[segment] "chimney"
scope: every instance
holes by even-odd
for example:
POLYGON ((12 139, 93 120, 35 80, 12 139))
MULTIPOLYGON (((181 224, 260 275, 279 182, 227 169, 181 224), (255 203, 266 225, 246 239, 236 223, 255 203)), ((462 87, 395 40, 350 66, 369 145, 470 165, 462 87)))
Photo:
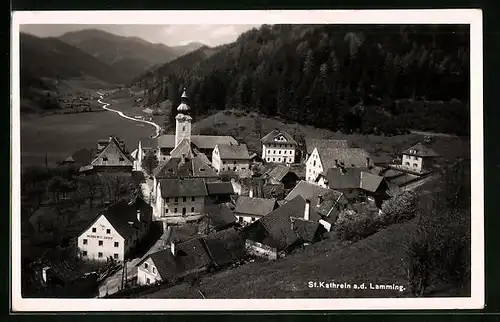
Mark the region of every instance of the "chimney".
POLYGON ((249 197, 252 198, 253 198, 253 194, 254 196, 253 192, 253 188, 251 187, 249 191, 249 197))
POLYGON ((111 134, 109 137, 109 142, 111 142, 113 138, 113 137, 111 134))
POLYGON ((46 266, 42 268, 42 278, 44 283, 47 283, 47 271, 51 268, 47 266, 46 266))
POLYGON ((308 199, 306 199, 305 207, 304 212, 304 220, 309 220, 310 210, 310 200, 308 199))
POLYGON ((317 202, 317 206, 319 207, 323 201, 323 199, 322 195, 318 195, 317 202))
POLYGON ((171 243, 170 247, 172 255, 175 257, 175 242, 173 241, 171 241, 171 243))

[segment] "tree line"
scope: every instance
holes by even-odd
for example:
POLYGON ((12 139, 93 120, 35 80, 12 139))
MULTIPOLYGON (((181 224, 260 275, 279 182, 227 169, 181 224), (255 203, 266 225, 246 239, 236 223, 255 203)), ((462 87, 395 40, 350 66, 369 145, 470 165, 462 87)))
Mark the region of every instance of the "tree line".
MULTIPOLYGON (((363 26, 329 25, 265 25, 240 35, 236 42, 213 49, 210 55, 203 54, 203 48, 143 75, 136 84, 146 89, 146 100, 150 104, 167 100, 171 101, 173 110, 179 105, 183 86, 187 89, 193 116, 199 116, 223 109, 239 109, 256 111, 269 116, 278 116, 285 119, 345 133, 399 134, 410 129, 469 134, 469 29, 460 25, 367 25, 363 26)), ((168 122, 173 122, 175 111, 169 117, 168 122)))

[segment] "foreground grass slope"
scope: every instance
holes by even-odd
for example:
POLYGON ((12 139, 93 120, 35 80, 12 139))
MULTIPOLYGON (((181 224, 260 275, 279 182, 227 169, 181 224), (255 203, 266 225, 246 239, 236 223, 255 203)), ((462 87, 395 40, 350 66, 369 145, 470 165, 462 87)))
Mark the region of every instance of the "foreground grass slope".
MULTIPOLYGON (((335 239, 329 239, 308 247, 304 250, 279 260, 249 264, 213 275, 202 278, 197 286, 184 283, 171 287, 135 295, 141 298, 201 298, 199 290, 208 298, 298 298, 393 297, 398 298, 411 296, 407 286, 405 273, 401 265, 404 251, 403 244, 408 238, 407 230, 415 223, 409 222, 392 226, 354 244, 343 246, 335 239), (405 291, 385 290, 321 289, 308 287, 308 281, 360 284, 364 282, 367 287, 371 284, 390 284, 403 285, 405 291)), ((468 296, 469 288, 458 289, 453 286, 437 283, 428 288, 428 296, 452 295, 457 296, 468 296)))

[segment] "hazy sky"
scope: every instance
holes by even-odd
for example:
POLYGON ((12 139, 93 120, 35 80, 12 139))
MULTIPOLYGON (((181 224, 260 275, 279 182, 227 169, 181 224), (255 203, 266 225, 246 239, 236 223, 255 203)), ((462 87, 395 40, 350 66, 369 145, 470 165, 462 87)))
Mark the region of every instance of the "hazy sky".
POLYGON ((172 46, 183 45, 192 42, 200 42, 210 46, 215 46, 226 43, 233 42, 241 33, 259 25, 74 25, 52 24, 39 24, 35 25, 21 25, 19 30, 41 37, 57 37, 69 31, 75 31, 85 29, 100 29, 117 35, 126 36, 135 36, 154 43, 161 43, 172 46))

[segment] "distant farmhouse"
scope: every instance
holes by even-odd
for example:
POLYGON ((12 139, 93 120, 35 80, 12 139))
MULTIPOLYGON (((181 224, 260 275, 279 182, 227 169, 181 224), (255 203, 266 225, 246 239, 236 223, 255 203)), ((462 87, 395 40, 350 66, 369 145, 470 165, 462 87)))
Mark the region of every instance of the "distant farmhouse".
POLYGON ((262 145, 262 159, 266 162, 291 164, 295 162, 295 157, 298 144, 291 135, 286 132, 275 129, 261 139, 262 145))
POLYGON ((90 163, 91 164, 80 168, 80 172, 110 172, 131 173, 134 165, 134 159, 127 150, 122 139, 111 135, 108 140, 99 140, 97 146, 97 154, 90 163))
POLYGON ((417 144, 409 148, 402 153, 402 167, 413 172, 422 173, 427 172, 431 170, 438 155, 436 152, 429 147, 421 143, 417 143, 417 144))
POLYGON ((111 259, 123 262, 130 250, 136 247, 138 243, 146 237, 150 229, 152 218, 152 208, 140 198, 135 198, 130 201, 122 200, 99 213, 86 229, 79 235, 77 243, 81 258, 85 260, 106 261, 111 259))

